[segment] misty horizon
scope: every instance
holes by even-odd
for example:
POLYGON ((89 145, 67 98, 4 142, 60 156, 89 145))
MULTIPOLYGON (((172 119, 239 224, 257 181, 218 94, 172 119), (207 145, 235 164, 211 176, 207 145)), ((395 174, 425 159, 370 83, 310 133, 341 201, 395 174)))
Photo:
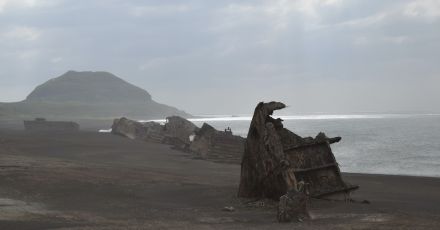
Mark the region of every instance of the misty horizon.
POLYGON ((440 25, 440 4, 435 1, 345 1, 341 0, 321 1, 224 1, 220 2, 210 1, 111 1, 110 5, 97 1, 80 2, 76 1, 49 1, 1 0, 0 5, 0 45, 2 52, 0 60, 5 68, 0 69, 0 102, 22 101, 37 86, 70 70, 81 71, 107 71, 149 92, 156 101, 179 108, 191 114, 251 114, 258 101, 283 101, 288 107, 283 114, 316 113, 340 114, 349 113, 440 113, 440 92, 437 88, 440 83, 439 51, 440 25))

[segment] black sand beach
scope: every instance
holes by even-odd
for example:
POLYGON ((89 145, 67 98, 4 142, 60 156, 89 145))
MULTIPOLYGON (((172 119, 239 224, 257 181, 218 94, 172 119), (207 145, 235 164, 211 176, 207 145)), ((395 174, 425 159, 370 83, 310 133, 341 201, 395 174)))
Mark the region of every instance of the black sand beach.
POLYGON ((312 219, 299 223, 279 224, 276 219, 276 204, 269 201, 254 201, 238 199, 236 196, 240 172, 240 165, 212 163, 208 161, 193 159, 190 155, 173 150, 169 146, 136 141, 117 136, 92 132, 45 134, 6 129, 1 129, 0 134, 0 229, 440 229, 440 178, 357 174, 344 174, 345 181, 360 185, 360 189, 352 194, 353 202, 335 201, 312 199, 310 206, 312 219), (234 206, 235 212, 221 211, 224 206, 234 206))

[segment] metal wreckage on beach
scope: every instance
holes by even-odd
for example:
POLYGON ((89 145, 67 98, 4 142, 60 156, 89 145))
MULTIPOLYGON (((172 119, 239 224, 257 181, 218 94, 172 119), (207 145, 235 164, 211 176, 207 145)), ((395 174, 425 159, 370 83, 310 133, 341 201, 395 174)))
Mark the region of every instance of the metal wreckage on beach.
POLYGON ((259 103, 255 110, 250 126, 245 146, 245 150, 242 161, 241 178, 238 195, 242 197, 256 197, 277 199, 291 189, 295 188, 298 182, 303 181, 306 185, 307 189, 311 196, 315 197, 319 197, 341 192, 348 192, 358 187, 349 185, 342 180, 338 164, 330 147, 330 144, 341 141, 341 137, 329 138, 323 133, 320 133, 314 138, 309 137, 303 138, 283 127, 281 118, 275 119, 271 117, 274 111, 285 108, 285 104, 278 102, 271 102, 269 103, 259 103))
POLYGON ((303 138, 283 127, 282 119, 275 119, 271 117, 274 111, 286 108, 282 102, 273 102, 265 103, 261 102, 256 106, 245 144, 245 149, 241 165, 241 175, 238 196, 249 198, 267 198, 280 200, 278 215, 279 221, 289 221, 301 215, 307 216, 306 203, 308 196, 317 198, 335 194, 346 194, 359 187, 343 181, 338 164, 329 144, 341 141, 341 137, 329 138, 323 133, 319 133, 315 138, 308 137, 303 138))
POLYGON ((195 158, 204 159, 216 162, 227 163, 234 163, 239 164, 244 151, 245 138, 234 135, 229 128, 223 131, 217 130, 213 127, 205 123, 199 128, 189 120, 176 116, 166 117, 165 124, 161 124, 156 122, 146 122, 142 123, 125 118, 115 119, 112 126, 112 133, 134 139, 143 140, 149 142, 161 143, 170 145, 175 149, 192 153, 195 158))
POLYGON ((317 198, 338 194, 346 195, 359 187, 343 181, 338 164, 329 145, 340 141, 341 137, 328 138, 324 133, 319 133, 315 138, 309 137, 304 138, 283 127, 282 120, 271 117, 274 111, 286 108, 282 102, 272 102, 266 103, 260 102, 255 109, 248 134, 246 139, 232 134, 229 128, 224 131, 220 131, 207 124, 199 128, 188 120, 177 116, 167 117, 165 125, 154 122, 141 123, 124 118, 115 119, 112 128, 112 133, 125 136, 134 139, 170 144, 177 149, 193 153, 196 157, 223 163, 239 163, 241 158, 241 173, 238 196, 246 198, 279 200, 278 220, 284 222, 308 216, 307 201, 310 197, 317 198))

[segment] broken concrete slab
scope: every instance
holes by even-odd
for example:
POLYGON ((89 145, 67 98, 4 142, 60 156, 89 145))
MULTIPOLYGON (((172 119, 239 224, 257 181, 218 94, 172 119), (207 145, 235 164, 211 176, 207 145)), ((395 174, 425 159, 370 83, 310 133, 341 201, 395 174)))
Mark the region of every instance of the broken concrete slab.
POLYGON ((118 119, 114 119, 111 133, 127 137, 131 139, 144 139, 146 135, 147 129, 141 122, 139 122, 122 117, 123 118, 118 119))
POLYGON ((166 124, 162 124, 155 122, 149 122, 143 123, 125 118, 115 119, 112 126, 112 133, 130 138, 152 142, 168 144, 179 150, 195 154, 197 158, 205 159, 216 162, 240 164, 244 149, 245 138, 233 134, 229 127, 224 131, 220 131, 205 123, 200 129, 189 120, 176 116, 166 117, 166 124))
POLYGON ((112 133, 130 138, 130 139, 134 139, 160 143, 163 141, 165 135, 164 132, 164 127, 160 124, 156 122, 149 122, 143 123, 132 120, 122 117, 122 118, 114 120, 112 127, 112 133))
POLYGON ((171 116, 166 118, 166 122, 164 126, 164 130, 165 134, 164 143, 172 145, 177 149, 185 151, 189 151, 190 141, 190 136, 194 134, 199 128, 195 124, 188 120, 184 118, 177 116, 171 116))
POLYGON ((204 123, 200 129, 196 132, 193 140, 190 145, 190 151, 194 153, 199 157, 203 159, 207 159, 215 162, 230 163, 239 163, 244 152, 245 138, 239 136, 233 135, 232 130, 229 128, 222 131, 217 130, 213 127, 208 124, 204 123))
POLYGON ((122 135, 131 139, 137 139, 152 142, 169 144, 182 149, 186 147, 190 144, 189 136, 195 132, 199 128, 191 122, 183 118, 176 116, 171 117, 167 117, 164 125, 153 121, 147 122, 140 122, 128 119, 124 117, 119 119, 115 119, 112 126, 112 134, 122 135))
POLYGON ((189 146, 190 142, 189 136, 193 134, 199 129, 195 124, 188 120, 184 118, 177 116, 171 116, 166 118, 166 122, 164 128, 166 135, 175 138, 177 138, 184 143, 188 144, 189 146))

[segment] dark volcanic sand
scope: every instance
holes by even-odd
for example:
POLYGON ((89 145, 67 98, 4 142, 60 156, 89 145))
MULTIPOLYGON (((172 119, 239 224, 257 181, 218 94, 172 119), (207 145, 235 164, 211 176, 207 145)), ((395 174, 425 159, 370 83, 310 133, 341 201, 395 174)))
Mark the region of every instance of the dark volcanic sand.
POLYGON ((432 178, 352 174, 344 174, 345 179, 362 187, 351 196, 356 202, 352 203, 336 201, 312 200, 311 209, 313 219, 299 223, 278 224, 276 220, 276 206, 271 202, 252 202, 236 198, 240 169, 239 165, 221 164, 192 159, 187 154, 172 150, 169 146, 130 140, 117 136, 88 132, 82 132, 74 134, 45 134, 3 129, 0 133, 0 229, 266 229, 440 229, 440 179, 432 178), (222 212, 224 206, 235 206, 235 212, 222 212), (361 200, 368 200, 372 204, 361 204, 361 200))

